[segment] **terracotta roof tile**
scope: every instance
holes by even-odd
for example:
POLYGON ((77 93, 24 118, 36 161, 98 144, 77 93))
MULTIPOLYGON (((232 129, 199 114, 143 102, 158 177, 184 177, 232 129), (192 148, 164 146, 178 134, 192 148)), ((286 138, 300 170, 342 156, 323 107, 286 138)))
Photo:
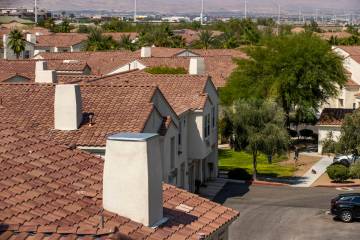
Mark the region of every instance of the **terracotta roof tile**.
POLYGON ((116 74, 88 81, 89 84, 102 85, 100 84, 113 85, 121 85, 126 84, 135 86, 141 84, 139 85, 149 84, 158 86, 161 91, 169 102, 174 111, 179 115, 189 110, 203 109, 205 103, 208 97, 204 92, 204 88, 209 80, 208 76, 175 75, 162 75, 164 74, 154 75, 143 72, 131 72, 133 73, 116 74))
MULTIPOLYGON (((141 132, 143 129, 153 107, 151 100, 157 88, 149 84, 141 86, 111 86, 81 85, 81 92, 83 105, 84 119, 83 123, 77 131, 61 131, 53 130, 54 126, 54 105, 55 85, 17 84, 0 84, 0 97, 2 100, 2 106, 0 109, 0 121, 11 122, 20 126, 40 130, 50 131, 53 138, 65 144, 69 145, 74 144, 84 146, 105 146, 106 135, 116 132, 141 132), (94 113, 94 124, 89 125, 86 113, 94 113)), ((34 153, 31 157, 36 158, 40 157, 34 153)), ((36 175, 41 173, 35 172, 30 175, 36 175)), ((58 167, 53 164, 52 168, 58 167)))
POLYGON ((75 33, 52 33, 54 34, 45 35, 41 35, 36 37, 36 46, 41 47, 62 47, 67 48, 81 43, 87 40, 87 34, 75 33))
POLYGON ((351 113, 355 110, 351 109, 331 108, 325 108, 322 112, 318 121, 317 125, 329 125, 340 126, 342 123, 346 115, 347 114, 351 113))
MULTIPOLYGON (((0 168, 0 186, 11 194, 0 197, 0 205, 6 207, 0 210, 0 239, 12 238, 30 240, 37 239, 41 240, 56 239, 96 239, 114 237, 118 239, 192 239, 200 233, 209 235, 238 216, 237 212, 167 184, 163 184, 163 194, 167 196, 164 200, 164 216, 170 218, 167 222, 155 229, 149 228, 125 218, 107 211, 102 211, 102 202, 96 198, 94 194, 85 194, 95 185, 102 186, 103 159, 76 149, 70 149, 49 139, 48 135, 44 133, 32 133, 24 129, 1 123, 0 128, 0 133, 2 140, 0 147, 4 147, 29 139, 25 136, 32 136, 31 139, 38 140, 27 145, 27 149, 32 149, 24 155, 38 154, 38 158, 28 158, 25 162, 16 160, 22 156, 9 156, 5 153, 15 153, 23 148, 22 146, 0 153, 1 164, 5 166, 10 163, 12 172, 8 174, 10 167, 0 168), (195 216, 192 212, 186 213, 182 212, 173 207, 169 208, 168 202, 180 203, 184 201, 192 202, 194 207, 201 210, 201 214, 195 216), (38 174, 27 177, 25 182, 12 181, 16 177, 27 176, 28 171, 45 172, 48 181, 42 181, 38 174), (48 156, 59 156, 49 161, 46 165, 35 165, 35 170, 32 163, 48 158, 48 156), (37 193, 26 199, 25 195, 11 190, 18 188, 27 189, 25 193, 30 192, 37 193), (48 165, 58 164, 58 169, 44 171, 48 165), (104 226, 99 228, 101 214, 104 220, 104 226), (68 184, 64 179, 73 178, 73 184, 68 184), (79 174, 78 168, 90 174, 79 174), (19 197, 22 201, 6 201, 19 197), (47 146, 44 148, 37 148, 38 143, 47 146), (58 183, 59 187, 55 188, 50 183, 58 183), (21 186, 30 184, 30 189, 21 186), (75 183, 83 183, 78 186, 74 186, 75 183), (86 195, 76 194, 80 191, 86 195)), ((102 194, 101 187, 97 193, 102 194)))
POLYGON ((139 58, 140 54, 134 52, 128 51, 108 51, 104 52, 98 51, 100 52, 77 52, 55 53, 41 53, 36 57, 37 59, 54 60, 74 60, 85 61, 90 67, 92 71, 92 74, 97 75, 105 75, 110 73, 116 69, 138 58, 139 58))

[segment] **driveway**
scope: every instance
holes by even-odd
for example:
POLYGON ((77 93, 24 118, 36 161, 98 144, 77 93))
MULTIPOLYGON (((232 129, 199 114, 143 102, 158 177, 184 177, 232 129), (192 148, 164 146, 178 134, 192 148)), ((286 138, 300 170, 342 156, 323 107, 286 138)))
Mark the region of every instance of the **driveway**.
MULTIPOLYGON (((360 239, 360 221, 347 224, 335 220, 325 212, 329 209, 330 199, 340 193, 344 193, 335 189, 327 188, 301 188, 270 186, 251 186, 244 184, 232 183, 228 183, 215 198, 215 200, 229 207, 236 209, 240 212, 240 217, 230 226, 230 240, 237 240, 330 240, 337 239, 356 240, 360 239)), ((360 189, 353 189, 359 193, 360 189)))

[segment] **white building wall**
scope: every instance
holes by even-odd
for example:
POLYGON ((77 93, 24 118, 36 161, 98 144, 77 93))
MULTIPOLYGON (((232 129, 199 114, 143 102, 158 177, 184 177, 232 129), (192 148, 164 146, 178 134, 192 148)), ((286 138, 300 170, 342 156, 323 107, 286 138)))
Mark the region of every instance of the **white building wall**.
POLYGON ((318 153, 322 154, 323 145, 323 141, 328 138, 329 135, 332 131, 333 138, 336 142, 340 136, 341 132, 340 129, 342 128, 339 126, 318 126, 318 153))

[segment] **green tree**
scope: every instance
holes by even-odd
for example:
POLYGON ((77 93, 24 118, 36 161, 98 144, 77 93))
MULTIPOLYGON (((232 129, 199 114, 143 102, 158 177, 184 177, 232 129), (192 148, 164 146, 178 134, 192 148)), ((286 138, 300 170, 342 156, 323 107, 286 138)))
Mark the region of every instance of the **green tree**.
POLYGON ((321 31, 321 30, 316 21, 312 20, 311 20, 310 24, 305 23, 304 27, 305 31, 310 32, 315 32, 320 33, 321 31))
POLYGON ((221 36, 219 40, 221 44, 221 47, 225 49, 232 49, 236 48, 240 46, 240 44, 238 40, 235 35, 231 32, 227 31, 221 36))
POLYGON ((8 43, 10 48, 15 54, 17 59, 19 59, 21 52, 23 52, 25 49, 25 41, 22 34, 18 29, 15 29, 11 31, 9 35, 9 41, 8 43))
POLYGON ((286 128, 284 127, 285 119, 283 110, 275 102, 250 99, 251 100, 239 100, 235 102, 233 106, 226 109, 227 113, 230 117, 231 124, 233 127, 233 134, 235 137, 235 147, 239 150, 244 150, 252 154, 253 160, 253 179, 257 180, 257 158, 260 153, 262 153, 272 157, 275 154, 279 154, 286 150, 288 145, 289 139, 286 128))
POLYGON ((68 19, 65 18, 62 22, 62 23, 56 26, 55 29, 56 32, 67 33, 69 33, 71 30, 70 21, 69 23, 68 19))
POLYGON ((154 45, 158 47, 160 47, 181 48, 185 46, 185 40, 180 36, 176 36, 170 28, 171 27, 167 24, 162 24, 159 26, 149 26, 141 31, 139 35, 139 45, 142 46, 150 46, 154 45))
POLYGON ((341 128, 341 133, 338 144, 336 151, 345 154, 353 154, 358 156, 360 153, 360 110, 355 110, 352 114, 348 114, 346 115, 341 128))
POLYGON ((209 49, 214 44, 215 40, 215 39, 212 32, 208 30, 203 30, 199 32, 199 39, 196 41, 195 42, 193 47, 205 49, 209 49))
POLYGON ((130 35, 122 35, 119 44, 119 48, 122 49, 128 50, 135 51, 137 48, 136 44, 133 43, 131 38, 130 35))
POLYGON ((104 36, 100 30, 96 29, 92 29, 88 37, 85 48, 86 51, 99 51, 110 50, 114 50, 118 48, 118 44, 113 40, 111 36, 104 36))
POLYGON ((220 96, 223 103, 231 106, 235 99, 253 97, 265 99, 275 99, 283 108, 287 118, 287 125, 290 125, 290 113, 295 111, 297 118, 304 121, 308 118, 310 114, 314 115, 322 104, 328 99, 338 94, 338 87, 343 87, 347 80, 342 63, 342 58, 332 51, 331 46, 326 42, 314 35, 306 33, 301 34, 287 35, 266 39, 261 47, 249 47, 245 49, 249 57, 248 59, 237 60, 238 67, 231 75, 226 87, 220 91, 220 96))

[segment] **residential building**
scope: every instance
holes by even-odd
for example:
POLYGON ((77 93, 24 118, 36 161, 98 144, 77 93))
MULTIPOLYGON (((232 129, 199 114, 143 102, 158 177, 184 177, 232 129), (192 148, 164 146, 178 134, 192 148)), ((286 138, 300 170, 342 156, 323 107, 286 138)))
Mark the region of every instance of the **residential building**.
POLYGON ((339 108, 325 108, 322 112, 317 124, 318 132, 318 151, 321 155, 323 148, 323 141, 331 136, 334 141, 337 141, 341 133, 341 126, 346 114, 352 113, 354 111, 353 109, 339 108))
MULTIPOLYGON (((81 51, 85 47, 85 43, 87 39, 87 34, 73 33, 57 33, 47 34, 41 35, 41 33, 25 33, 25 50, 20 54, 20 58, 25 59, 31 58, 38 54, 42 52, 77 52, 81 51)), ((16 59, 16 56, 8 44, 9 40, 9 35, 4 33, 3 38, 3 58, 11 60, 12 59, 16 59)))
POLYGON ((179 118, 178 125, 178 137, 171 139, 170 146, 172 161, 163 163, 163 180, 191 191, 195 191, 195 180, 199 180, 205 182, 212 178, 217 177, 218 169, 218 142, 217 123, 219 107, 219 101, 216 89, 210 77, 201 75, 154 75, 142 72, 130 72, 130 73, 110 75, 97 79, 87 81, 88 84, 122 85, 127 84, 136 86, 148 84, 158 86, 179 118))
POLYGON ((160 144, 159 137, 155 134, 118 133, 108 136, 106 143, 107 153, 104 159, 82 151, 59 144, 46 132, 33 131, 19 127, 14 124, 0 123, 0 156, 1 160, 0 177, 0 239, 7 239, 41 240, 52 239, 150 239, 154 240, 173 239, 195 239, 228 240, 228 227, 240 214, 236 211, 167 184, 163 184, 157 172, 161 171, 161 164, 159 160, 160 144))

